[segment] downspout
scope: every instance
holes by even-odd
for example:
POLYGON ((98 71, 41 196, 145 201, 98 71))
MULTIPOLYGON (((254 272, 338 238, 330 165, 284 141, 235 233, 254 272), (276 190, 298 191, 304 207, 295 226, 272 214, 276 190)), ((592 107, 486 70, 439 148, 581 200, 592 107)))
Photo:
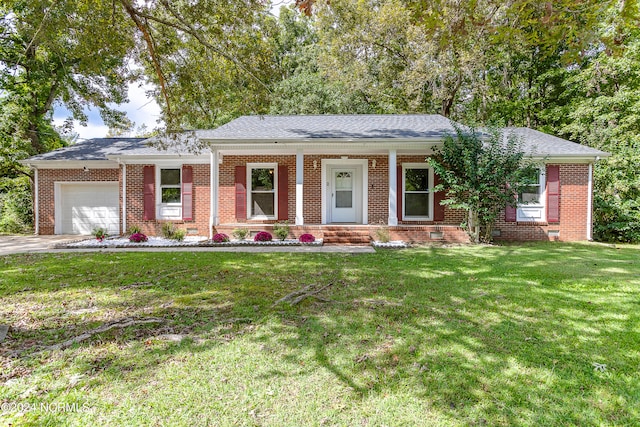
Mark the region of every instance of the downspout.
POLYGON ((593 209, 592 205, 593 177, 593 163, 589 163, 588 168, 588 183, 587 206, 587 234, 586 236, 588 241, 592 241, 592 213, 593 209))
POLYGON ((122 167, 122 233, 125 234, 127 229, 127 208, 126 210, 127 201, 126 192, 127 184, 126 177, 127 179, 126 168, 126 164, 118 158, 118 162, 122 167))
POLYGON ((34 234, 38 236, 40 231, 39 228, 39 178, 38 171, 37 167, 29 165, 34 169, 34 234))
POLYGON ((217 157, 214 153, 214 151, 210 151, 210 205, 209 228, 209 240, 213 239, 214 214, 214 184, 215 186, 214 177, 215 169, 214 165, 214 161, 217 161, 217 157))

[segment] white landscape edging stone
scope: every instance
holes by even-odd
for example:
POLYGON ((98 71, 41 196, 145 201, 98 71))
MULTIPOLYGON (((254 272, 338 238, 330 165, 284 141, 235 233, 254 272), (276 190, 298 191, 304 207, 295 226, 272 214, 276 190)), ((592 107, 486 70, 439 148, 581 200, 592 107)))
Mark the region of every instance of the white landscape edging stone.
POLYGON ((160 237, 148 237, 147 242, 131 242, 128 237, 115 237, 107 238, 101 241, 94 238, 66 244, 64 247, 69 248, 119 248, 142 247, 180 247, 199 246, 202 242, 207 240, 207 237, 197 236, 186 236, 183 241, 179 241, 160 237))
POLYGON ((406 242, 402 241, 391 241, 387 242, 373 241, 372 244, 373 247, 378 248, 393 249, 397 249, 408 248, 409 246, 406 242))
POLYGON ((323 246, 323 239, 317 239, 313 242, 309 243, 303 243, 298 240, 287 239, 283 241, 281 240, 264 241, 242 240, 231 240, 227 242, 222 242, 218 243, 208 240, 200 245, 204 246, 323 246))
POLYGON ((183 241, 179 241, 160 237, 148 237, 147 242, 131 242, 128 237, 113 237, 107 238, 101 241, 94 238, 77 241, 63 244, 57 247, 73 249, 74 248, 124 248, 147 247, 198 247, 203 246, 207 247, 244 246, 323 246, 323 239, 317 239, 313 242, 309 243, 303 243, 297 240, 288 239, 283 241, 279 240, 274 240, 265 242, 249 240, 232 240, 228 242, 216 243, 202 236, 186 236, 183 241))

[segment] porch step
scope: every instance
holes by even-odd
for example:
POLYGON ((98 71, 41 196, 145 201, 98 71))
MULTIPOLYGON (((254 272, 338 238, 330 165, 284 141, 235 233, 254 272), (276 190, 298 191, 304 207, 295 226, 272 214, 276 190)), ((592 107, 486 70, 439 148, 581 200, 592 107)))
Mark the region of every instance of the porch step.
POLYGON ((371 239, 368 228, 360 230, 356 229, 340 228, 342 229, 325 229, 323 233, 324 244, 335 245, 370 245, 371 239))

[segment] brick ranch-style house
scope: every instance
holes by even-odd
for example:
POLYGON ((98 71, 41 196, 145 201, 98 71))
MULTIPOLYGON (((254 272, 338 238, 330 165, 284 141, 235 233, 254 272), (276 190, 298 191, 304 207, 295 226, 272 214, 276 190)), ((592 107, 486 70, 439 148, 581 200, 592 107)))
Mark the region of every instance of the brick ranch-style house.
MULTIPOLYGON (((35 234, 89 234, 96 225, 107 228, 110 234, 124 234, 130 225, 138 225, 147 235, 158 235, 163 222, 173 222, 191 234, 211 237, 216 232, 230 233, 234 228, 245 227, 253 231, 270 230, 275 221, 289 221, 293 237, 308 232, 328 242, 367 242, 379 226, 389 227, 391 238, 412 242, 440 241, 451 242, 467 241, 468 237, 459 225, 465 220, 464 212, 440 206, 444 193, 431 191, 439 179, 425 161, 448 134, 456 134, 452 122, 441 115, 316 115, 312 116, 244 116, 213 130, 195 131, 199 146, 208 147, 197 153, 174 146, 163 151, 142 138, 106 138, 89 140, 24 160, 34 171, 35 234)), ((536 183, 518 197, 528 203, 508 208, 496 225, 495 238, 506 240, 590 240, 592 227, 592 186, 593 164, 606 153, 528 128, 508 128, 504 130, 521 138, 525 153, 543 164, 536 183)))

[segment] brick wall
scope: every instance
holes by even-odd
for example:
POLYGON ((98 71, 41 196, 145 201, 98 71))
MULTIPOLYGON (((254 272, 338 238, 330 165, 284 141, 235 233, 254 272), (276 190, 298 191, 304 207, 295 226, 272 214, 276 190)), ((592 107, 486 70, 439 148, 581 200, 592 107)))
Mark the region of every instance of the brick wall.
MULTIPOLYGON (((82 169, 38 169, 38 182, 39 210, 38 215, 40 234, 47 235, 55 234, 55 211, 54 186, 55 182, 88 182, 92 181, 107 182, 118 182, 121 188, 121 178, 120 169, 92 169, 86 172, 82 169)), ((119 201, 121 206, 122 200, 119 201)))
POLYGON ((587 236, 588 173, 588 164, 560 164, 560 211, 558 223, 504 222, 504 214, 501 214, 495 228, 500 231, 500 236, 496 236, 496 240, 516 240, 520 241, 533 240, 548 240, 577 241, 586 240, 587 236), (558 238, 548 236, 549 231, 559 231, 558 238))
MULTIPOLYGON (((248 163, 276 163, 279 165, 286 165, 288 168, 287 186, 288 184, 288 218, 289 222, 295 222, 295 195, 296 155, 269 155, 235 156, 225 155, 219 169, 219 202, 218 209, 219 221, 221 224, 230 223, 236 223, 235 204, 235 170, 236 166, 244 166, 248 163)), ((272 223, 276 221, 249 220, 248 223, 272 223)), ((283 186, 283 177, 278 176, 278 186, 283 186)), ((311 199, 308 203, 314 203, 311 199)))
MULTIPOLYGON (((152 166, 154 165, 127 165, 127 228, 133 225, 140 226, 143 233, 151 236, 160 235, 162 224, 166 222, 173 222, 180 228, 188 230, 199 236, 209 236, 210 199, 210 167, 206 164, 192 164, 193 170, 193 220, 189 221, 175 220, 144 220, 143 170, 144 166, 152 166)), ((156 185, 156 197, 160 193, 156 185)))
MULTIPOLYGON (((560 222, 555 224, 539 223, 506 223, 502 214, 496 227, 500 232, 499 240, 548 240, 548 231, 559 231, 558 239, 566 241, 585 240, 587 233, 587 206, 588 164, 560 164, 560 222)), ((275 163, 288 166, 288 218, 292 224, 295 219, 295 193, 296 155, 272 155, 232 156, 228 155, 220 166, 219 219, 221 224, 235 224, 235 167, 249 163, 275 163)), ((121 189, 122 176, 119 169, 94 169, 88 172, 78 169, 40 169, 39 174, 40 234, 54 234, 54 182, 111 181, 118 182, 121 189)), ((388 222, 388 157, 384 155, 374 156, 349 156, 350 159, 369 159, 369 177, 368 222, 372 225, 388 222), (372 162, 375 158, 377 167, 372 169, 372 162)), ((304 198, 303 213, 306 224, 321 224, 322 159, 339 159, 341 156, 319 155, 305 155, 304 160, 304 198), (315 159, 317 168, 312 168, 315 159)), ((193 221, 174 221, 182 228, 195 230, 198 235, 208 235, 210 196, 210 165, 192 165, 194 173, 193 192, 193 221)), ((159 235, 162 221, 143 221, 143 165, 127 165, 127 226, 139 225, 146 234, 159 235)), ((464 211, 445 209, 445 220, 440 222, 428 221, 400 221, 399 228, 392 230, 395 237, 410 241, 417 239, 421 232, 431 232, 432 228, 415 228, 413 236, 410 226, 457 226, 465 220, 464 211)), ((398 156, 398 163, 424 163, 424 156, 398 156)), ((271 223, 275 221, 260 221, 250 220, 249 224, 271 223)), ((455 240, 463 240, 457 233, 455 240)))

